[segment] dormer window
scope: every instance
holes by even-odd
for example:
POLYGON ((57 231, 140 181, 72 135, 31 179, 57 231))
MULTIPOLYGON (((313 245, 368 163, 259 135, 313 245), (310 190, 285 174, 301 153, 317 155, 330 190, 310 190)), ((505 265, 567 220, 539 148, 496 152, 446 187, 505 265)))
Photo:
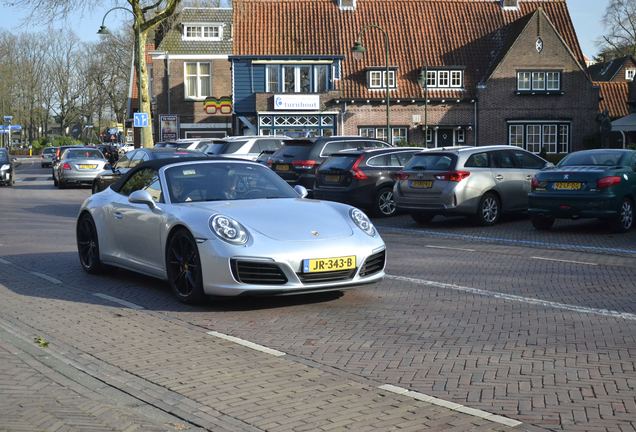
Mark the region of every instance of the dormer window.
POLYGON ((628 81, 633 81, 636 74, 636 69, 625 69, 625 79, 628 81))
MULTIPOLYGON (((386 69, 372 69, 368 71, 367 75, 368 89, 386 89, 387 85, 386 76, 387 78, 387 73, 386 69)), ((397 86, 395 76, 395 70, 388 70, 388 84, 389 88, 395 89, 397 86)))
POLYGON ((519 0, 501 0, 501 4, 503 9, 506 10, 518 10, 519 8, 519 0))
POLYGON ((221 41, 223 38, 223 24, 201 23, 188 23, 183 25, 183 31, 182 38, 183 40, 202 41, 221 41))
POLYGON ((339 8, 342 10, 355 10, 356 6, 356 0, 337 0, 338 2, 339 8))
POLYGON ((448 69, 438 70, 432 70, 430 69, 426 71, 426 88, 463 88, 463 70, 457 70, 448 69))
POLYGON ((543 94, 552 92, 557 93, 561 93, 561 72, 557 71, 521 71, 517 73, 517 93, 532 93, 543 94))

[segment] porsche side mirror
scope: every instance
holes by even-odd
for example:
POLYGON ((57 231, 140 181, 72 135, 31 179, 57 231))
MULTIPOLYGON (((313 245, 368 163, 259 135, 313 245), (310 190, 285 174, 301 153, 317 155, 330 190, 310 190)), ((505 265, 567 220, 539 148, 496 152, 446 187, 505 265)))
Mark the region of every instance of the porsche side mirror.
POLYGON ((149 192, 145 190, 138 190, 133 192, 129 196, 128 200, 130 203, 141 204, 146 204, 151 210, 157 207, 149 192))
POLYGON ((300 197, 301 198, 305 198, 308 196, 308 192, 306 188, 305 187, 300 185, 297 185, 293 187, 296 192, 300 197))

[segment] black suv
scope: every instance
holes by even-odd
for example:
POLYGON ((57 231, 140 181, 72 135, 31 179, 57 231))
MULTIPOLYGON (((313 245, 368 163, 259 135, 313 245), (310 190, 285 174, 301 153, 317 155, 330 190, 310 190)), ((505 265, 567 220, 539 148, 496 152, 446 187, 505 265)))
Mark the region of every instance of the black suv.
POLYGON ((373 216, 393 216, 396 212, 396 206, 393 197, 394 174, 402 169, 411 156, 422 151, 420 147, 394 147, 390 148, 343 151, 332 155, 318 168, 313 194, 314 198, 347 203, 368 210, 373 216))
POLYGON ((314 188, 315 177, 317 169, 330 155, 343 150, 347 150, 371 148, 392 148, 390 144, 380 140, 358 136, 332 136, 307 139, 295 139, 284 141, 283 147, 274 153, 266 163, 282 178, 292 185, 302 185, 310 191, 314 188))

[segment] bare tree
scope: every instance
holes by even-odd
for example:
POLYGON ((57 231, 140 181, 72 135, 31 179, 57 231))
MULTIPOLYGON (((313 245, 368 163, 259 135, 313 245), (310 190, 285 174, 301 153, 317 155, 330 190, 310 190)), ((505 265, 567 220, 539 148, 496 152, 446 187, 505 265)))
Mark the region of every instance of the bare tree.
MULTIPOLYGON (((132 28, 135 36, 135 45, 137 49, 135 60, 136 70, 141 72, 139 78, 142 91, 139 100, 140 112, 146 112, 150 117, 150 97, 148 91, 148 85, 147 70, 144 59, 148 33, 165 20, 173 15, 182 0, 126 0, 132 11, 134 19, 132 28)), ((68 16, 71 11, 90 9, 94 3, 81 0, 18 0, 14 3, 32 8, 34 14, 49 21, 68 16)), ((152 129, 149 121, 149 126, 143 129, 143 147, 153 147, 152 129)))
POLYGON ((625 55, 632 55, 636 54, 636 0, 610 0, 603 18, 603 23, 607 33, 603 35, 600 43, 601 47, 601 51, 613 57, 619 57, 625 55))

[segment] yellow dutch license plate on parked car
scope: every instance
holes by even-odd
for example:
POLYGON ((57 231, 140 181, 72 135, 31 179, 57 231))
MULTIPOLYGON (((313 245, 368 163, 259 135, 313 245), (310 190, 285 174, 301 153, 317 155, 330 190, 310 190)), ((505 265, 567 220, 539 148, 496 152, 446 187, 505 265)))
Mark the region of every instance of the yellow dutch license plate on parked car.
POLYGON ((338 175, 326 175, 325 178, 326 181, 332 183, 336 183, 340 181, 340 176, 338 175))
POLYGON ((433 184, 433 180, 413 180, 411 183, 411 187, 416 188, 431 188, 433 184))
POLYGON ((555 190, 581 190, 582 188, 582 183, 578 182, 555 182, 554 187, 555 190))
POLYGON ((80 164, 79 167, 81 169, 94 169, 98 166, 94 164, 80 164))
POLYGON ((356 256, 344 256, 342 257, 314 259, 307 259, 303 260, 303 273, 308 273, 323 272, 356 269, 356 256))
POLYGON ((275 170, 278 171, 289 171, 289 165, 285 164, 279 164, 278 166, 277 164, 275 170))

